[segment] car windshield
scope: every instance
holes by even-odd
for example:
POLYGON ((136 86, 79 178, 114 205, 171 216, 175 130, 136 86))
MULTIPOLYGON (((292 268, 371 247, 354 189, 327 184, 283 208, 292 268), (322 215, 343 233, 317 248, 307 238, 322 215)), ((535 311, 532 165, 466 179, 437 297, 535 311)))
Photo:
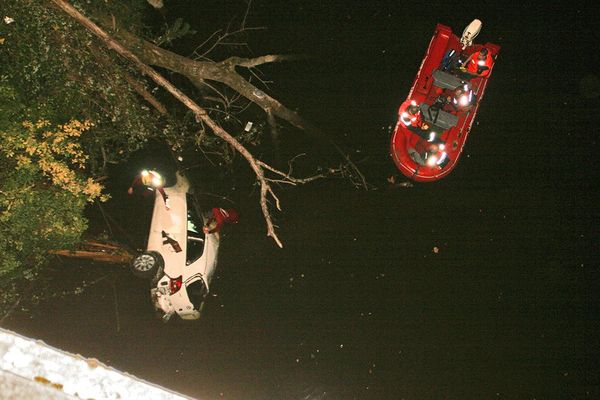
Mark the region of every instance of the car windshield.
POLYGON ((204 249, 204 240, 205 236, 201 228, 202 226, 202 220, 196 209, 194 199, 190 194, 187 194, 187 203, 188 207, 187 218, 187 241, 186 262, 188 265, 192 263, 202 256, 204 249))

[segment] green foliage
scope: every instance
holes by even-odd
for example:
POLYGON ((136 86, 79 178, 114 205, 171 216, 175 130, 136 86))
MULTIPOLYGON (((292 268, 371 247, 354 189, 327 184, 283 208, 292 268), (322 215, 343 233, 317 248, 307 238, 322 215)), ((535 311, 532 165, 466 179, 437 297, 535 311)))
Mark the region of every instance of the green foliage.
POLYGON ((1 171, 0 176, 0 251, 2 255, 0 261, 0 309, 14 297, 14 281, 19 280, 32 280, 36 275, 38 270, 49 260, 47 252, 52 249, 71 248, 76 244, 87 227, 87 222, 83 216, 83 210, 86 203, 84 196, 76 196, 69 192, 48 184, 48 181, 33 169, 16 169, 4 157, 0 156, 1 171))
POLYGON ((0 104, 2 108, 0 120, 0 251, 3 256, 0 262, 0 287, 10 283, 10 277, 22 276, 28 271, 34 271, 45 263, 48 250, 74 247, 87 227, 87 220, 82 216, 86 201, 93 201, 101 196, 101 186, 93 180, 84 176, 86 156, 81 149, 78 139, 91 125, 77 121, 51 128, 49 121, 27 122, 17 122, 26 107, 16 100, 16 91, 4 80, 0 80, 0 104))
MULTIPOLYGON (((156 126, 163 126, 169 123, 159 119, 139 97, 127 82, 127 76, 137 80, 136 72, 131 70, 128 64, 114 55, 69 17, 43 2, 18 0, 3 0, 3 14, 13 19, 13 23, 0 22, 0 71, 16 92, 15 96, 25 106, 20 117, 33 121, 45 119, 58 124, 63 123, 73 118, 92 121, 96 127, 81 140, 95 169, 125 159, 131 152, 141 148, 149 139, 161 135, 156 126)), ((115 6, 123 13, 127 9, 121 4, 115 6)), ((127 14, 130 21, 135 12, 127 14)), ((97 5, 106 2, 91 2, 97 5)))
POLYGON ((0 266, 0 277, 23 264, 34 267, 43 264, 47 250, 66 248, 70 248, 80 240, 81 235, 87 227, 87 222, 82 216, 85 200, 82 196, 77 196, 53 186, 48 186, 46 181, 32 170, 20 170, 1 175, 3 189, 0 198, 0 248, 4 257, 0 266))
POLYGON ((87 227, 87 222, 82 216, 85 201, 67 192, 53 188, 41 188, 45 183, 36 176, 20 172, 1 176, 3 189, 0 198, 0 252, 2 256, 0 263, 0 310, 14 300, 15 292, 20 288, 15 283, 35 279, 40 270, 50 259, 49 250, 61 248, 70 249, 76 244, 87 227))
MULTIPOLYGON (((30 278, 49 260, 48 250, 71 248, 79 242, 88 225, 83 213, 86 203, 101 198, 101 187, 93 178, 108 163, 121 161, 153 137, 159 136, 168 123, 157 118, 131 88, 125 79, 126 75, 138 79, 126 64, 111 54, 76 23, 43 0, 3 0, 0 27, 0 252, 0 306, 10 298, 15 279, 30 278)), ((111 2, 125 13, 124 2, 111 2)), ((139 13, 127 13, 131 22, 139 13)))

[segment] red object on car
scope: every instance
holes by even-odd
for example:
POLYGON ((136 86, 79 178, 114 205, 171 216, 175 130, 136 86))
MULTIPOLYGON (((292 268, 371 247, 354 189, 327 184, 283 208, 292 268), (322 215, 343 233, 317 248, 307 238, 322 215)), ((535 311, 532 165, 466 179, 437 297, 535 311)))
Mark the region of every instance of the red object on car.
POLYGON ((228 209, 218 208, 213 208, 213 215, 217 222, 217 226, 216 230, 219 232, 224 223, 237 223, 239 220, 239 216, 238 211, 232 208, 228 209))

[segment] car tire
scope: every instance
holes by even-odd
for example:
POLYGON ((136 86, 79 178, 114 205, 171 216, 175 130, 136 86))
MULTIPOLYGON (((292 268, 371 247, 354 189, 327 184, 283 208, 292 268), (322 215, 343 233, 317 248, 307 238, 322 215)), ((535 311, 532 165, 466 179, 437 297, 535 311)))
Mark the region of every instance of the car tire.
POLYGON ((153 251, 148 251, 142 253, 136 257, 135 257, 130 266, 132 273, 136 276, 140 278, 147 279, 151 279, 155 277, 158 271, 163 269, 164 265, 164 261, 162 257, 159 252, 153 251))

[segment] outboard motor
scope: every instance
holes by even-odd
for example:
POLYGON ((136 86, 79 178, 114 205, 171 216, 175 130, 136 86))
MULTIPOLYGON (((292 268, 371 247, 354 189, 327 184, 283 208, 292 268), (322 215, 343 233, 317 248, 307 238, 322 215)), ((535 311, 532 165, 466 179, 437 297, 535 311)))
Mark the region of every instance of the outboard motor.
POLYGON ((471 46, 475 37, 479 34, 481 29, 482 23, 479 19, 474 19, 464 30, 461 37, 460 41, 463 51, 467 47, 471 46))

